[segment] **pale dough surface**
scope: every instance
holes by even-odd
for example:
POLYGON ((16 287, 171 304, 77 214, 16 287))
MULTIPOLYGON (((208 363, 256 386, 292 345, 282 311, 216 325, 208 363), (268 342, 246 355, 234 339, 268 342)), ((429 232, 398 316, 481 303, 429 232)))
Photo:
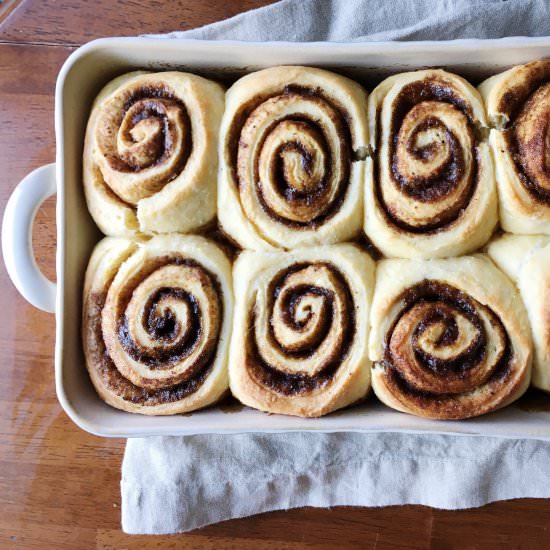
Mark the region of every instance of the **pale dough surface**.
MULTIPOLYGON (((437 418, 465 418, 482 414, 505 406, 521 396, 528 387, 531 376, 532 344, 527 315, 519 294, 509 279, 483 254, 458 258, 422 260, 396 259, 383 260, 377 265, 376 283, 370 319, 369 356, 373 363, 372 378, 373 389, 381 401, 393 408, 416 415, 437 418), (384 364, 386 339, 404 308, 403 293, 412 287, 428 280, 440 282, 455 288, 492 310, 502 324, 509 340, 511 352, 509 372, 506 383, 501 385, 497 382, 485 383, 471 391, 457 394, 450 398, 436 396, 427 398, 423 408, 405 391, 401 391, 389 384, 384 364)), ((443 374, 442 384, 446 384, 443 374)))
MULTIPOLYGON (((98 243, 91 257, 85 279, 83 299, 83 315, 82 336, 87 368, 96 391, 107 404, 125 411, 150 415, 167 415, 193 411, 216 402, 228 392, 227 358, 233 313, 233 301, 231 263, 219 247, 212 242, 202 237, 179 235, 161 235, 147 241, 134 239, 106 237, 98 243), (174 254, 184 257, 199 263, 214 276, 219 284, 220 298, 223 303, 219 321, 219 337, 208 374, 197 390, 176 401, 162 403, 162 390, 171 386, 170 375, 178 372, 159 373, 156 380, 148 381, 154 387, 148 388, 156 403, 151 404, 135 402, 122 396, 117 390, 118 373, 110 377, 102 375, 105 347, 113 345, 108 341, 116 338, 116 334, 106 334, 103 330, 114 312, 109 310, 110 296, 124 290, 129 279, 139 276, 139 268, 148 262, 174 254)), ((126 362, 136 371, 135 376, 151 374, 152 370, 146 365, 127 357, 120 360, 126 362)), ((185 286, 187 282, 175 280, 172 284, 185 286)), ((130 319, 130 323, 140 323, 140 316, 130 319)), ((114 365, 112 358, 108 357, 108 364, 119 370, 118 366, 114 365)), ((158 288, 153 287, 145 289, 153 295, 158 288)), ((178 311, 182 314, 181 322, 185 323, 185 312, 178 311)), ((152 346, 163 345, 158 342, 151 342, 152 346)), ((203 318, 203 325, 210 321, 203 318)), ((139 394, 140 386, 134 388, 139 394)), ((116 353, 124 353, 123 348, 116 353)), ((185 369, 184 365, 175 369, 185 369)), ((204 316, 208 312, 200 311, 204 316)))
MULTIPOLYGON (((360 85, 344 77, 325 70, 296 66, 270 68, 246 75, 230 87, 226 94, 226 106, 221 125, 219 155, 218 216, 223 229, 245 249, 268 250, 275 248, 292 248, 339 242, 350 239, 360 231, 363 214, 363 196, 365 161, 368 143, 367 106, 367 93, 360 85), (254 106, 255 111, 247 114, 250 121, 253 115, 259 120, 258 127, 249 122, 251 137, 242 156, 249 155, 246 165, 247 179, 256 180, 254 165, 259 164, 268 166, 279 153, 268 149, 272 140, 284 148, 285 143, 301 143, 303 148, 316 151, 320 157, 327 152, 326 147, 339 149, 339 138, 335 129, 341 125, 339 119, 344 118, 350 132, 352 161, 347 190, 335 213, 315 227, 301 226, 297 228, 281 222, 266 212, 254 191, 240 193, 233 150, 239 148, 240 132, 233 132, 234 125, 238 125, 247 106, 254 106), (327 142, 323 145, 316 130, 302 129, 297 125, 291 123, 284 127, 284 121, 295 118, 307 119, 303 127, 313 122, 323 127, 327 142), (301 96, 285 94, 289 86, 308 91, 301 96), (257 160, 263 152, 266 160, 257 160), (321 99, 310 94, 321 93, 321 99)), ((318 166, 313 168, 313 177, 297 161, 293 166, 293 176, 299 183, 310 177, 319 179, 324 170, 318 166)), ((275 197, 281 212, 285 212, 285 200, 275 197)), ((262 182, 270 192, 273 185, 262 182)))
POLYGON ((224 90, 219 84, 193 74, 176 72, 152 73, 137 71, 119 77, 107 84, 94 101, 87 128, 83 158, 83 179, 87 203, 92 217, 104 234, 112 236, 134 236, 141 233, 189 232, 208 224, 216 215, 217 147, 219 127, 224 107, 224 90), (184 105, 187 119, 183 123, 177 112, 168 123, 177 136, 184 132, 184 124, 190 124, 188 154, 183 166, 166 164, 171 160, 160 158, 146 168, 134 171, 111 168, 102 142, 114 139, 113 132, 117 133, 113 146, 115 159, 125 150, 135 149, 152 138, 148 126, 136 115, 136 128, 141 124, 140 133, 134 133, 129 144, 124 141, 129 139, 120 128, 121 120, 133 93, 137 91, 143 95, 143 89, 152 91, 144 98, 155 106, 155 90, 162 90, 184 105), (145 178, 154 181, 162 172, 162 180, 169 180, 158 189, 145 191, 145 178), (130 188, 137 188, 137 198, 123 200, 119 194, 130 188))
POLYGON ((534 357, 532 381, 532 385, 540 389, 550 392, 550 236, 542 235, 505 235, 489 244, 488 254, 499 267, 517 284, 524 302, 529 317, 534 343, 534 357))
MULTIPOLYGON (((365 397, 370 387, 370 363, 368 359, 367 341, 369 328, 368 320, 374 276, 374 263, 367 254, 353 245, 333 245, 283 252, 261 252, 245 251, 239 257, 234 267, 235 294, 236 300, 233 336, 230 349, 230 385, 233 395, 245 404, 268 412, 310 417, 323 415, 351 404, 365 397), (261 383, 251 375, 247 367, 247 333, 254 329, 249 327, 250 312, 256 312, 256 319, 268 319, 266 292, 274 278, 283 270, 305 264, 313 266, 326 263, 335 266, 344 279, 353 301, 355 326, 348 351, 329 384, 301 394, 285 395, 261 383)), ((290 372, 304 371, 307 376, 314 367, 312 360, 297 361, 290 357, 285 368, 290 372)), ((312 279, 309 284, 322 290, 322 282, 312 279)), ((270 343, 259 342, 260 352, 268 349, 270 343)), ((286 337, 300 336, 299 332, 290 330, 286 337)), ((331 327, 327 340, 332 331, 337 331, 339 327, 331 327)), ((331 349, 323 349, 322 344, 317 348, 329 353, 331 349)), ((284 354, 279 360, 285 363, 284 354)), ((260 331, 268 328, 261 326, 260 331)))
POLYGON ((498 222, 497 201, 493 165, 488 145, 476 135, 487 126, 485 110, 480 96, 476 89, 460 76, 440 70, 423 70, 394 75, 381 82, 369 96, 368 108, 371 149, 378 160, 378 173, 370 165, 366 172, 365 207, 364 230, 368 237, 383 254, 389 257, 422 258, 456 256, 474 251, 489 239, 498 222), (416 220, 436 219, 440 212, 451 205, 454 196, 437 199, 433 202, 417 200, 403 191, 393 182, 392 169, 394 160, 390 158, 391 128, 397 102, 404 90, 432 81, 449 90, 469 108, 469 125, 466 115, 447 102, 430 100, 412 107, 405 118, 411 126, 405 135, 412 136, 418 131, 414 147, 433 148, 436 152, 433 160, 417 160, 411 153, 401 160, 411 179, 428 170, 433 162, 438 168, 446 149, 450 147, 444 131, 438 128, 421 130, 421 126, 435 119, 454 135, 463 156, 467 173, 459 191, 468 185, 467 179, 477 177, 477 184, 465 206, 461 208, 457 217, 434 230, 424 231, 413 231, 396 223, 387 213, 377 191, 377 187, 384 196, 395 207, 398 217, 414 227, 416 220))
MULTIPOLYGON (((491 77, 480 84, 479 89, 487 108, 488 117, 492 127, 490 134, 489 143, 494 157, 496 178, 499 198, 500 222, 505 231, 520 234, 550 234, 550 204, 544 204, 534 199, 519 177, 513 151, 511 150, 505 137, 505 131, 514 120, 512 114, 506 111, 511 102, 506 94, 525 93, 519 90, 528 89, 534 79, 543 79, 550 82, 550 59, 544 59, 516 67, 491 77)), ((545 107, 546 113, 550 112, 550 103, 545 107)), ((524 94, 529 96, 530 92, 524 94)), ((536 119, 540 118, 537 114, 536 119)))

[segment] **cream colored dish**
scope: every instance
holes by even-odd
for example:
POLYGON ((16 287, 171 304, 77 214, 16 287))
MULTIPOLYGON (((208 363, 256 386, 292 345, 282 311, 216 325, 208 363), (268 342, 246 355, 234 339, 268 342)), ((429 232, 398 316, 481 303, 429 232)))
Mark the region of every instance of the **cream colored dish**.
POLYGON ((61 69, 57 82, 55 115, 57 148, 56 163, 39 169, 27 176, 14 191, 6 207, 2 231, 2 246, 8 273, 23 296, 33 305, 56 314, 55 376, 58 399, 72 420, 85 430, 99 435, 124 437, 210 433, 311 431, 327 432, 350 431, 372 432, 385 431, 449 433, 550 439, 550 412, 524 410, 513 405, 500 411, 468 421, 433 421, 396 412, 373 400, 322 418, 307 419, 278 415, 269 415, 247 408, 234 409, 226 415, 222 405, 185 416, 142 416, 114 409, 103 402, 95 392, 86 370, 80 335, 81 300, 85 270, 91 253, 101 236, 87 210, 82 185, 82 151, 87 120, 93 100, 105 84, 115 77, 135 69, 151 71, 168 70, 189 71, 230 84, 242 75, 266 67, 288 64, 321 67, 350 76, 370 91, 387 76, 424 67, 441 67, 477 82, 519 64, 550 55, 550 38, 525 38, 405 43, 257 43, 217 42, 131 38, 113 38, 90 42, 72 54, 61 69), (42 201, 57 191, 57 284, 50 283, 38 270, 32 252, 30 233, 35 212, 42 201))

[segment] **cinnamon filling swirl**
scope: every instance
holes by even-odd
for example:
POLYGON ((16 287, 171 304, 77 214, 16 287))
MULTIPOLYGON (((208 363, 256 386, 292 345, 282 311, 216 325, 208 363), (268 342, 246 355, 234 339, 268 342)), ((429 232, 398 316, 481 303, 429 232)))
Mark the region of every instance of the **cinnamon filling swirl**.
POLYGON ((125 203, 135 205, 142 199, 152 196, 180 174, 185 166, 192 149, 191 126, 185 105, 163 83, 126 89, 106 102, 97 123, 96 133, 98 150, 97 161, 104 180, 110 190, 125 203))
POLYGON ((91 333, 94 339, 90 344, 90 349, 93 354, 93 363, 105 387, 128 402, 146 406, 155 406, 160 404, 177 402, 197 391, 206 379, 211 371, 212 363, 205 364, 203 368, 186 381, 178 384, 157 389, 150 389, 138 386, 134 384, 121 375, 106 349, 101 323, 101 313, 105 304, 107 292, 91 295, 89 302, 89 316, 91 320, 91 333))
POLYGON ((388 163, 390 181, 381 186, 383 177, 380 168, 376 188, 377 198, 388 218, 397 226, 408 232, 417 233, 437 232, 457 220, 468 205, 476 187, 479 175, 475 132, 471 108, 465 100, 458 95, 451 85, 442 80, 432 79, 409 84, 402 89, 393 103, 391 120, 387 137, 389 141, 388 158, 382 162, 388 163))
POLYGON ((511 152, 519 179, 534 199, 543 204, 550 204, 550 81, 539 86, 528 98, 519 110, 517 116, 508 129, 504 131, 507 146, 511 152))
POLYGON ((329 263, 299 263, 284 269, 276 275, 263 294, 258 292, 255 304, 249 315, 249 328, 246 343, 246 368, 258 383, 285 395, 301 394, 313 391, 330 384, 339 367, 346 358, 355 335, 355 315, 353 299, 345 278, 335 266, 329 263))
MULTIPOLYGON (((96 293, 90 300, 89 317, 95 342, 91 346, 99 372, 106 386, 125 400, 150 406, 180 400, 198 389, 210 372, 219 341, 223 308, 220 285, 216 277, 198 262, 178 255, 153 258, 147 262, 125 282, 124 287, 116 292, 96 293)), ((111 288, 111 281, 106 288, 111 288)))
POLYGON ((353 153, 351 145, 351 135, 345 111, 323 95, 321 91, 297 86, 288 86, 278 95, 258 97, 247 105, 243 105, 235 117, 227 140, 234 179, 238 185, 242 204, 248 216, 254 220, 254 213, 260 211, 271 219, 292 228, 315 228, 327 221, 337 212, 345 197, 348 186, 353 153))
POLYGON ((434 407, 458 395, 473 392, 482 385, 505 378, 509 371, 511 349, 507 332, 497 315, 488 307, 480 303, 463 292, 447 284, 437 281, 427 280, 407 290, 401 298, 405 306, 398 314, 385 339, 385 353, 383 362, 389 383, 398 387, 400 392, 428 406, 434 407))

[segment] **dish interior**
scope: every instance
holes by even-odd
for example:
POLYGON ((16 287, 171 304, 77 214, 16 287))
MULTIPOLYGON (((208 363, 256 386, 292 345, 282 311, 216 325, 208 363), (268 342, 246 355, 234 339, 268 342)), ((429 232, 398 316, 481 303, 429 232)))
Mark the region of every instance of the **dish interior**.
POLYGON ((58 234, 57 278, 58 282, 56 354, 56 386, 60 402, 73 421, 87 431, 104 436, 178 435, 199 433, 264 432, 305 430, 314 431, 393 431, 468 434, 550 439, 550 397, 531 393, 514 405, 485 416, 465 421, 431 421, 396 412, 378 403, 372 395, 365 403, 315 420, 265 414, 231 402, 191 414, 161 417, 148 417, 119 411, 103 403, 94 391, 85 368, 80 332, 83 275, 91 252, 101 235, 87 211, 81 181, 81 160, 85 129, 92 101, 104 84, 116 76, 135 69, 189 71, 229 84, 244 74, 265 67, 284 64, 297 64, 322 67, 352 77, 370 90, 387 75, 410 70, 431 67, 441 67, 466 77, 474 84, 491 75, 518 64, 550 55, 550 39, 463 40, 449 42, 326 44, 207 42, 169 39, 115 38, 95 41, 77 50, 65 64, 59 76, 56 93, 57 174, 58 186, 57 220, 58 234))

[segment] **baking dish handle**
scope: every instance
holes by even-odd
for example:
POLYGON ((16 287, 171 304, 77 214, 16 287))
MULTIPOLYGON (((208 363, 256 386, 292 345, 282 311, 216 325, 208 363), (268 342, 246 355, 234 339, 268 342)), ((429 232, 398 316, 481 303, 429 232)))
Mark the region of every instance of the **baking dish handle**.
POLYGON ((55 312, 56 294, 56 285, 44 276, 37 265, 32 247, 32 230, 34 218, 39 207, 45 200, 56 192, 56 179, 55 162, 41 167, 28 174, 17 186, 10 196, 5 209, 2 225, 2 246, 3 256, 9 277, 22 296, 34 306, 47 312, 55 312))

